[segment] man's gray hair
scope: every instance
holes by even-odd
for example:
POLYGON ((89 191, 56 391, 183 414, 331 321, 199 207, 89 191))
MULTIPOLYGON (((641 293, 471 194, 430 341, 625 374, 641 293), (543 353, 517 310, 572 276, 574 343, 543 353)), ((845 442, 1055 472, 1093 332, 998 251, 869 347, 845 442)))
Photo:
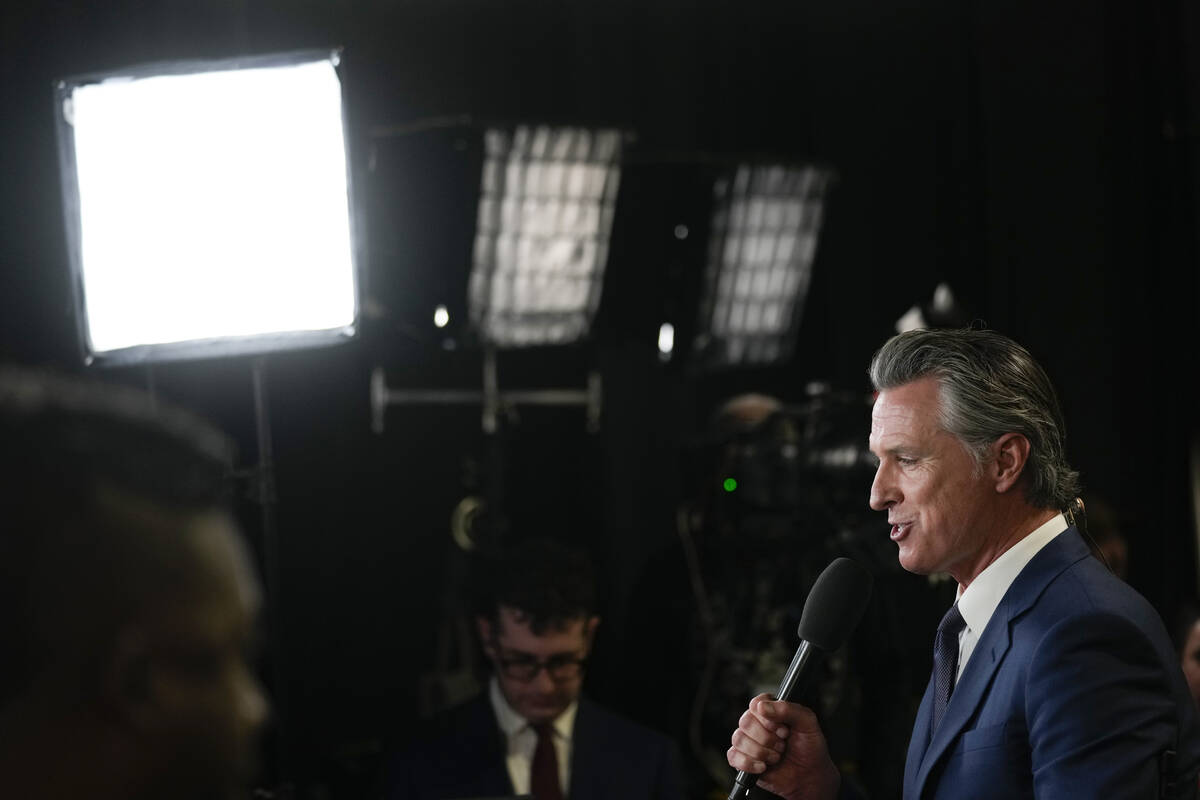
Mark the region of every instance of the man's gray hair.
POLYGON ((1026 499, 1037 508, 1065 509, 1079 491, 1079 476, 1065 460, 1065 426, 1056 394, 1047 374, 1024 347, 994 331, 974 329, 911 330, 889 339, 873 357, 868 373, 876 391, 891 389, 931 375, 938 380, 940 400, 940 421, 942 428, 958 438, 981 466, 990 444, 1006 433, 1019 433, 1029 440, 1030 453, 1023 473, 1026 499))

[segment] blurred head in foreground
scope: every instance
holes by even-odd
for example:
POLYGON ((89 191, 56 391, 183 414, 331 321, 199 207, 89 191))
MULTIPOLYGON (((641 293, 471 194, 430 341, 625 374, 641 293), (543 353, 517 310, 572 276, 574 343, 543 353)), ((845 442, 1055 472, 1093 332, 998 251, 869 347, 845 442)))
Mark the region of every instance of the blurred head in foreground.
POLYGON ((0 592, 0 795, 25 797, 220 798, 238 795, 251 776, 257 733, 268 713, 265 698, 246 662, 260 590, 223 499, 231 465, 230 446, 222 435, 185 413, 156 407, 142 393, 11 368, 0 371, 0 592))

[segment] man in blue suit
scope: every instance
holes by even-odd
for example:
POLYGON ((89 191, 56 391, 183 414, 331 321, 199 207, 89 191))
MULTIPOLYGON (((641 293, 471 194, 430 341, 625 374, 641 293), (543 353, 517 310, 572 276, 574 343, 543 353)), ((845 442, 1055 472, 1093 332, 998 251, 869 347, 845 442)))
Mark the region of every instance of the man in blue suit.
POLYGON ((682 800, 682 787, 674 744, 665 737, 614 714, 580 696, 584 670, 599 620, 595 613, 595 592, 590 567, 580 554, 549 541, 531 540, 517 545, 484 571, 481 609, 476 622, 484 652, 494 669, 486 692, 434 721, 432 735, 403 752, 391 768, 386 791, 387 800, 445 800, 531 796, 541 800, 682 800))
MULTIPOLYGON (((906 761, 904 798, 1195 798, 1200 762, 1200 729, 1167 634, 1153 607, 1091 556, 1081 534, 1063 515, 1078 490, 1078 477, 1065 460, 1062 415, 1047 375, 1024 348, 994 332, 979 330, 910 331, 890 339, 873 358, 870 373, 876 391, 869 445, 879 462, 870 497, 871 508, 887 512, 902 567, 919 574, 948 573, 959 583, 957 600, 938 629, 933 675, 917 715, 906 761)), ((757 696, 741 719, 727 757, 732 767, 761 775, 761 786, 787 798, 820 799, 848 795, 810 709, 757 696)))

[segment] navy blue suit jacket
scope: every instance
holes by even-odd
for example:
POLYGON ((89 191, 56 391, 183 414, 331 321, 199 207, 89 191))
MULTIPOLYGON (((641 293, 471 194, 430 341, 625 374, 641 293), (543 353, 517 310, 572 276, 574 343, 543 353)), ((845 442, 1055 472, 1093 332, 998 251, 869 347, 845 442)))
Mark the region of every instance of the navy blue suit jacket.
MULTIPOLYGON (((508 796, 514 794, 505 761, 506 746, 486 693, 447 713, 439 722, 435 733, 404 752, 394 761, 386 785, 386 800, 446 800, 508 796)), ((581 697, 575 721, 571 760, 569 800, 682 800, 682 784, 674 744, 664 736, 618 716, 581 697)))
POLYGON ((986 627, 960 677, 940 726, 930 734, 932 685, 927 689, 917 716, 907 758, 904 786, 904 799, 1145 798, 1159 798, 1160 755, 1171 748, 1178 754, 1164 779, 1176 784, 1171 797, 1195 797, 1200 759, 1200 734, 1192 701, 1162 621, 1148 602, 1094 559, 1077 531, 1072 527, 1041 549, 1014 581, 986 627))

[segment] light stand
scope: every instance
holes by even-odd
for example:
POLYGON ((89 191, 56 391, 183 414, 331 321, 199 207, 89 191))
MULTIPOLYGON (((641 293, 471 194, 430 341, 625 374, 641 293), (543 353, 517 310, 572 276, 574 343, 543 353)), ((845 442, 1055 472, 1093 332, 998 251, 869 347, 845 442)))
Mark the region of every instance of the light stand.
POLYGON ((290 718, 282 636, 280 547, 266 361, 270 352, 342 344, 357 335, 358 307, 355 238, 338 50, 312 50, 219 60, 158 63, 63 79, 55 83, 58 139, 71 284, 84 362, 90 365, 145 365, 148 393, 156 396, 154 362, 250 355, 258 464, 244 471, 260 511, 279 779, 285 793, 290 769, 286 735, 290 718))

